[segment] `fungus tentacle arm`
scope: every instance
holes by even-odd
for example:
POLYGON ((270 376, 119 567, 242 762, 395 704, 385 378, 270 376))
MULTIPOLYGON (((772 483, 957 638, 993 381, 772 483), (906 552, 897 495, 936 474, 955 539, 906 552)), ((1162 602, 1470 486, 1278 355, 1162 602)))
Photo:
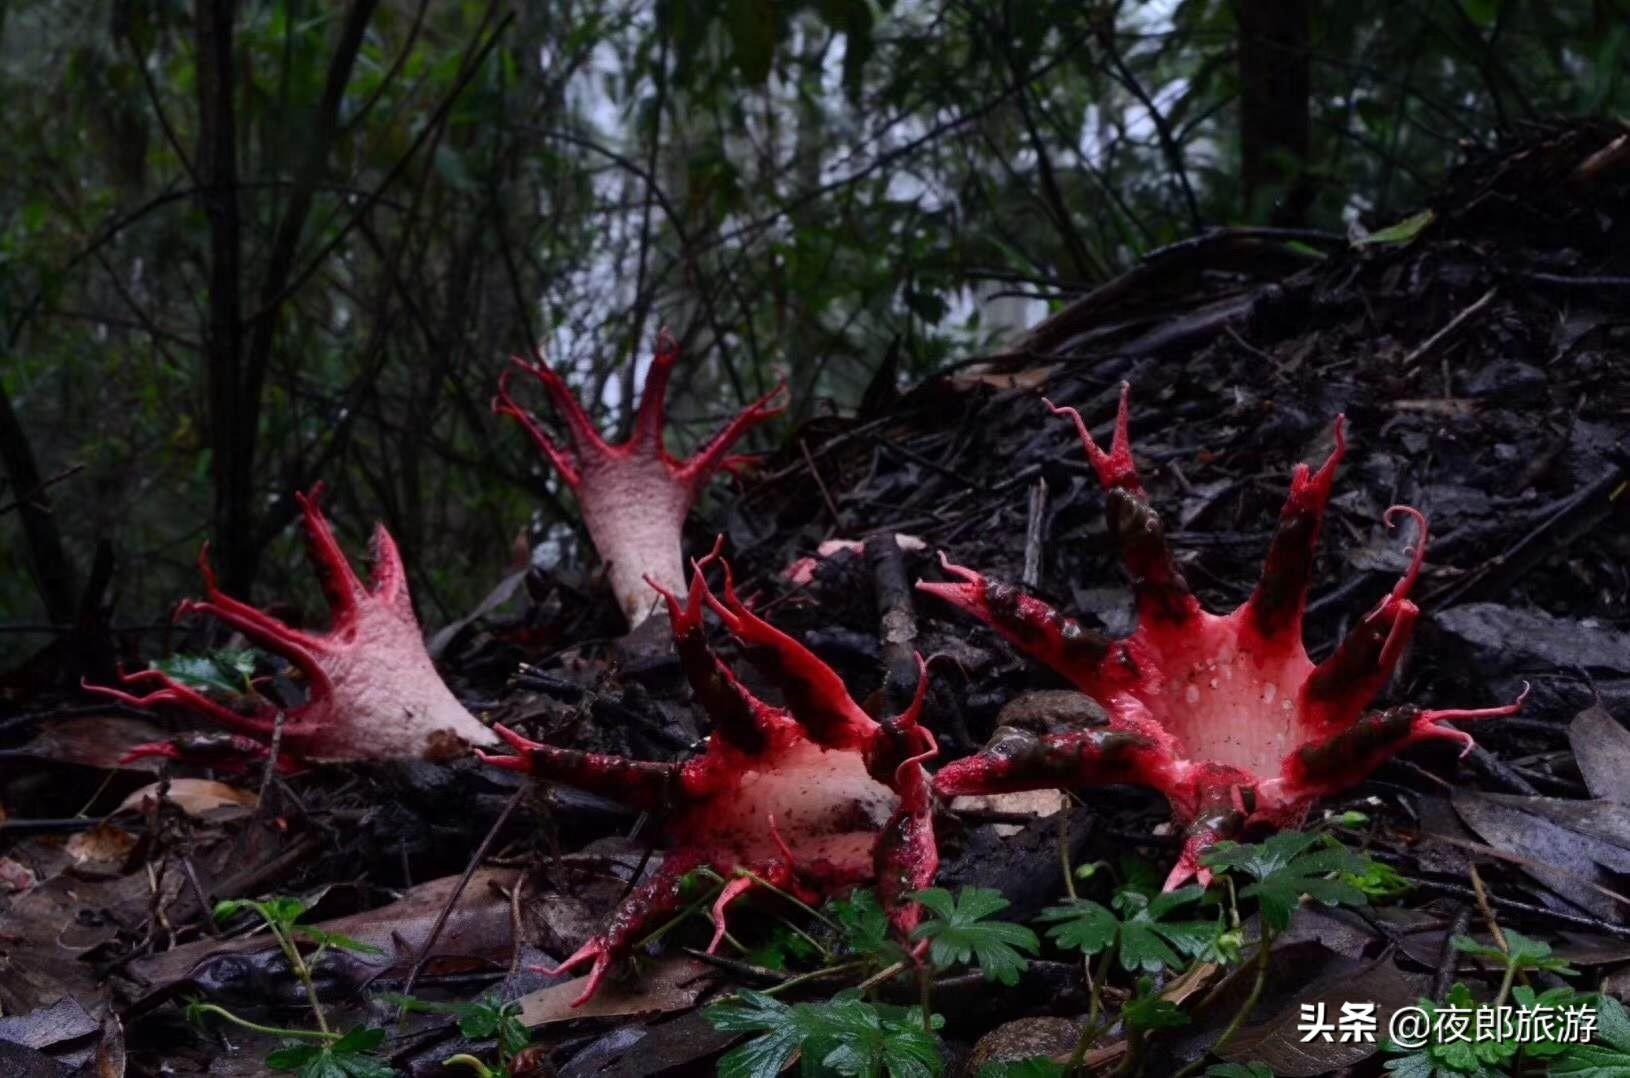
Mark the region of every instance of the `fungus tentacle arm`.
MULTIPOLYGON (((307 699, 285 713, 281 745, 290 763, 397 758, 442 758, 456 753, 463 744, 492 745, 497 737, 459 703, 434 669, 414 614, 397 546, 383 526, 376 528, 372 543, 375 564, 370 584, 364 585, 352 569, 319 506, 320 488, 298 496, 310 557, 332 610, 332 626, 324 635, 301 631, 219 590, 205 544, 198 560, 207 598, 182 601, 176 614, 204 613, 234 628, 257 646, 289 661, 305 678, 307 699)), ((241 714, 161 672, 150 670, 121 676, 125 686, 158 687, 140 696, 109 687, 90 686, 86 688, 136 706, 168 705, 197 714, 240 735, 270 739, 277 722, 278 706, 262 697, 253 698, 253 712, 241 714)), ((153 746, 141 746, 140 755, 154 755, 153 746)), ((179 750, 155 754, 185 757, 179 750)))
POLYGON ((1202 612, 1168 546, 1161 517, 1151 504, 1132 457, 1129 431, 1130 385, 1123 382, 1111 451, 1106 454, 1097 446, 1080 414, 1073 408, 1056 406, 1043 400, 1053 414, 1071 419, 1105 491, 1109 530, 1119 546, 1123 561, 1132 580, 1140 621, 1146 624, 1165 622, 1175 625, 1187 624, 1202 612))
POLYGON ((918 582, 917 589, 940 598, 985 623, 1020 651, 1071 680, 1082 691, 1098 696, 1115 683, 1124 683, 1135 675, 1136 664, 1123 642, 1115 641, 1101 633, 1081 626, 1079 622, 1012 585, 994 581, 970 569, 950 562, 942 552, 939 556, 944 573, 957 579, 950 582, 918 582))
POLYGON ((1473 721, 1512 716, 1519 712, 1529 692, 1526 683, 1519 697, 1510 704, 1480 709, 1423 709, 1410 705, 1365 713, 1355 723, 1340 732, 1300 746, 1283 761, 1280 786, 1271 793, 1282 800, 1305 800, 1344 788, 1365 777, 1406 746, 1428 740, 1445 740, 1460 746, 1462 756, 1475 745, 1470 734, 1441 724, 1451 721, 1473 721))
POLYGON ((938 753, 932 737, 918 724, 926 681, 905 713, 878 723, 857 706, 836 674, 802 645, 755 615, 736 595, 727 564, 723 599, 712 595, 703 572, 718 556, 718 548, 697 564, 686 598, 651 581, 667 605, 678 652, 697 699, 715 722, 704 753, 678 764, 648 763, 542 746, 501 729, 517 755, 483 758, 490 763, 598 792, 654 813, 668 854, 663 873, 628 899, 607 926, 561 967, 592 965, 586 1000, 613 961, 625 954, 655 911, 670 911, 677 884, 669 871, 709 865, 728 881, 714 903, 715 947, 723 936, 725 910, 751 890, 754 876, 809 901, 875 877, 891 924, 907 936, 918 915, 909 895, 930 883, 938 865, 931 786, 923 764, 938 753), (757 698, 711 650, 701 618, 711 608, 780 690, 787 707, 774 707, 757 698))
POLYGON ((718 470, 737 471, 750 459, 729 452, 746 433, 784 411, 774 403, 784 389, 783 383, 742 411, 687 461, 670 456, 664 444, 666 390, 679 355, 678 343, 664 330, 659 338, 631 435, 623 444, 608 444, 559 374, 543 362, 516 358, 500 377, 492 411, 516 419, 563 482, 576 495, 590 538, 606 566, 613 594, 632 628, 655 610, 654 596, 644 583, 649 579, 666 592, 677 593, 685 588, 681 540, 684 521, 704 485, 718 470), (518 369, 540 380, 566 431, 565 445, 549 435, 535 417, 514 399, 509 380, 518 369))
POLYGON ((1324 662, 1314 666, 1302 645, 1302 619, 1319 535, 1346 444, 1343 420, 1336 419, 1333 449, 1319 468, 1296 467, 1260 581, 1245 604, 1221 616, 1202 610, 1184 583, 1134 464, 1129 441, 1128 396, 1123 388, 1111 450, 1102 450, 1073 409, 1047 406, 1073 422, 1106 493, 1106 509, 1137 599, 1138 628, 1123 641, 1082 632, 1076 622, 1036 599, 942 559, 949 582, 918 585, 986 623, 1021 650, 1052 668, 1098 700, 1110 716, 1105 727, 1040 737, 1003 728, 983 751, 940 770, 934 781, 942 796, 1135 782, 1162 791, 1187 837, 1169 886, 1201 874, 1199 859, 1208 846, 1246 822, 1282 826, 1298 821, 1317 797, 1354 785, 1397 751, 1422 740, 1449 739, 1469 746, 1470 736, 1441 723, 1514 713, 1521 703, 1475 712, 1432 712, 1409 707, 1365 713, 1399 665, 1420 612, 1408 596, 1422 571, 1427 541, 1426 518, 1412 508, 1394 505, 1384 516, 1389 527, 1405 516, 1416 524, 1410 564, 1401 579, 1324 662))
POLYGON ((647 881, 636 888, 619 906, 604 928, 586 941, 574 953, 554 967, 543 967, 542 972, 556 977, 587 965, 589 970, 584 989, 572 1003, 579 1007, 596 993, 615 960, 627 954, 641 938, 684 906, 683 890, 686 874, 710 864, 707 855, 697 851, 677 851, 668 855, 647 881))

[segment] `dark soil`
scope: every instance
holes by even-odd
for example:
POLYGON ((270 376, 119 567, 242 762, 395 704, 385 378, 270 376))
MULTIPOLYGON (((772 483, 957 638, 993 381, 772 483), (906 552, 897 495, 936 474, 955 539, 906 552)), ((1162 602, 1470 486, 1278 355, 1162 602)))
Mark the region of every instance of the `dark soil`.
MULTIPOLYGON (((1625 992, 1630 943, 1622 883, 1630 867, 1630 808, 1622 771, 1586 762, 1623 758, 1630 674, 1630 134, 1597 123, 1527 130, 1507 144, 1473 152, 1448 178, 1419 234, 1391 241, 1266 230, 1221 230, 1172 247, 1056 314, 1005 354, 972 358, 899 395, 886 362, 861 415, 809 422, 743 491, 717 491, 686 537, 697 553, 723 530, 741 592, 843 674, 855 698, 894 711, 912 647, 935 659, 927 717, 948 760, 977 749, 1010 702, 1064 682, 940 603, 891 587, 888 560, 843 552, 821 562, 810 585, 792 586, 782 572, 824 540, 906 532, 927 546, 904 557, 909 580, 941 578, 934 552, 1029 590, 1114 635, 1131 630, 1130 591, 1105 527, 1103 498, 1070 425, 1049 415, 1039 397, 1074 406, 1106 438, 1122 380, 1132 383, 1132 445, 1186 576, 1210 610, 1229 610, 1250 595, 1294 465, 1324 459, 1336 415, 1346 414, 1349 448, 1325 528, 1305 634, 1316 660, 1391 587, 1408 562, 1409 543, 1381 523, 1388 505, 1413 505, 1430 517, 1433 541, 1416 597, 1425 615, 1406 663, 1381 702, 1474 708, 1512 700, 1524 680, 1534 689, 1519 718, 1478 724, 1475 753, 1422 745, 1323 807, 1363 809, 1370 822, 1338 832, 1418 884, 1370 918, 1330 916, 1283 945, 1264 1017, 1309 998, 1326 977, 1392 978, 1375 993, 1429 994, 1451 932, 1484 927, 1474 888, 1486 885, 1500 923, 1549 940, 1585 971, 1575 985, 1625 992), (1580 823, 1587 800, 1607 813, 1580 823)), ((529 785, 472 762, 326 769, 268 785, 264 810, 224 821, 153 809, 115 821, 129 841, 108 861, 74 864, 67 843, 153 774, 91 766, 103 726, 76 733, 70 720, 155 720, 45 689, 60 650, 11 675, 11 712, 0 723, 0 759, 0 851, 42 882, 0 902, 0 1016, 0 1074, 74 1074, 117 1045, 133 1074, 254 1074, 272 1041, 213 1023, 208 1034, 186 1025, 175 1001, 196 994, 272 1023, 309 1024, 297 984, 265 944, 216 941, 206 908, 215 899, 276 893, 310 896, 314 920, 344 917, 386 957, 341 956, 318 985, 344 1025, 391 1023, 381 990, 467 1000, 492 989, 512 998, 555 982, 524 967, 569 953, 611 908, 647 852, 643 822, 591 797, 529 785), (436 921, 484 838, 488 854, 428 963, 415 968, 436 921), (432 897, 381 913, 407 887, 451 876, 432 897)), ((556 744, 658 760, 683 756, 706 732, 659 626, 621 641, 615 605, 590 572, 531 571, 515 597, 441 641, 449 681, 471 707, 556 744)), ((535 1031, 537 1074, 707 1073, 726 1042, 684 1002, 652 1015, 550 1021, 535 1031)), ((945 817, 941 883, 1000 887, 1023 919, 1060 897, 1056 817, 999 838, 993 819, 945 817)), ((1004 1021, 1086 1012, 1080 966, 1051 951, 1011 990, 955 975, 938 993, 949 1054, 959 1057, 1004 1021)), ((1139 851, 1163 870, 1174 854, 1162 800, 1142 790, 1086 791, 1068 832, 1077 864, 1139 851)), ((390 1059, 409 1073, 436 1073, 462 1041, 445 1016, 391 1026, 390 1059)), ((1202 1052, 1231 1014, 1225 992, 1152 1065, 1152 1074, 1202 1052)), ((707 942, 700 922, 663 939, 667 955, 707 942)), ((776 910, 741 915, 741 934, 766 939, 776 910)), ((741 981, 722 969, 714 993, 741 981)))

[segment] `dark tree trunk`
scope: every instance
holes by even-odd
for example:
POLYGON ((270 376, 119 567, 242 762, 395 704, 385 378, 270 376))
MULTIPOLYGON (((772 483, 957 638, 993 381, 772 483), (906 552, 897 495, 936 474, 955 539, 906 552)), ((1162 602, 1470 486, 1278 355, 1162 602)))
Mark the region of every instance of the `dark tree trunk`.
POLYGON ((44 478, 40 475, 30 442, 4 388, 0 385, 0 460, 10 481, 26 542, 26 563, 51 622, 57 625, 73 624, 76 614, 75 573, 52 512, 44 478))
POLYGON ((294 183, 273 236, 255 307, 246 321, 242 310, 241 225, 235 150, 233 39, 237 0, 196 0, 200 129, 197 173, 211 236, 209 312, 205 354, 208 367, 210 444, 214 455, 214 537, 221 576, 227 590, 248 595, 262 546, 255 529, 256 459, 261 402, 282 306, 303 278, 295 273, 299 245, 338 130, 339 109, 377 0, 357 0, 349 7, 309 133, 288 165, 294 183))
POLYGON ((211 448, 214 495, 212 529, 219 568, 227 590, 247 595, 256 561, 252 527, 254 459, 259 409, 246 397, 241 325, 241 225, 238 199, 235 131, 233 42, 236 0, 196 0, 195 13, 199 123, 197 169, 201 203, 210 231, 209 291, 204 356, 208 394, 208 442, 211 448))
POLYGON ((1305 175, 1310 139, 1310 66, 1309 55, 1310 5, 1306 0, 1237 0, 1238 50, 1241 91, 1241 166, 1243 210, 1249 220, 1262 216, 1261 200, 1278 188, 1270 220, 1278 226, 1302 225, 1313 193, 1305 175))

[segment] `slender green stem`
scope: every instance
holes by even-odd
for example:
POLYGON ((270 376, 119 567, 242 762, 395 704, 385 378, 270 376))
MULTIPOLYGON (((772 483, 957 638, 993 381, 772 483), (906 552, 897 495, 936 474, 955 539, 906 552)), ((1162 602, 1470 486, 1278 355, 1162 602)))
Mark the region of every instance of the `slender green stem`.
MULTIPOLYGON (((1271 960, 1273 934, 1264 924, 1256 964, 1256 973, 1250 993, 1215 1043, 1211 1047, 1208 1054, 1216 1054, 1229 1043, 1259 1001, 1264 989, 1271 960)), ((1173 1078, 1188 1078, 1203 1066, 1207 1055, 1202 1055, 1180 1070, 1173 1078)))
POLYGON ((1493 1007, 1498 1011, 1505 1004, 1518 972, 1517 963, 1513 961, 1508 953, 1506 959, 1506 969, 1496 998, 1493 1003, 1493 1007))
POLYGON ((764 990, 762 994, 771 995, 808 982, 862 969, 868 964, 863 960, 857 960, 823 968, 797 975, 764 990))
POLYGON ((794 895, 747 869, 738 869, 737 875, 750 879, 760 886, 780 896, 800 908, 835 932, 841 931, 841 927, 818 910, 799 899, 794 895))
POLYGON ((791 921, 783 920, 782 922, 795 934, 802 938, 816 950, 821 956, 823 961, 830 961, 832 957, 830 950, 814 937, 791 921))
MULTIPOLYGON (((300 953, 293 934, 298 928, 267 919, 267 923, 292 971, 305 989, 309 1004, 321 1032, 326 1035, 331 1032, 319 999, 310 967, 300 953)), ((313 957, 313 962, 320 959, 327 945, 319 945, 313 957)))
POLYGON ((1068 802, 1060 813, 1060 822, 1058 842, 1058 853, 1068 898, 1073 901, 1078 898, 1070 856, 1070 807, 1068 802))
POLYGON ((1089 1026, 1096 1023, 1101 1013, 1102 1007, 1102 988, 1108 977, 1110 963, 1114 952, 1114 946, 1105 949, 1100 956, 1098 966, 1092 981, 1089 1005, 1089 1026))
POLYGON ((258 1033, 301 1040, 319 1041, 327 1043, 339 1040, 342 1035, 325 1030, 320 1031, 268 1026, 245 1019, 218 1005, 207 1003, 195 1003, 189 1009, 195 1014, 211 1014, 240 1027, 258 1033))
MULTIPOLYGON (((657 941, 674 928, 714 900, 719 892, 716 888, 688 905, 672 918, 659 926, 636 943, 635 949, 639 950, 657 941)), ((720 885, 724 883, 723 879, 709 869, 700 869, 697 874, 713 880, 720 885)))
POLYGON ((1126 1052, 1121 1061, 1111 1073, 1111 1078, 1123 1078, 1141 1071, 1145 1045, 1145 1034, 1141 1029, 1128 1029, 1126 1040, 1126 1052))
MULTIPOLYGON (((868 965, 862 959, 835 966, 825 967, 795 976, 761 990, 760 995, 772 996, 809 982, 859 970, 868 965)), ((717 1002, 721 1003, 734 1002, 741 1002, 741 997, 735 993, 721 998, 717 1002)))
POLYGON ((917 968, 919 989, 919 999, 924 1031, 930 1036, 934 1034, 932 1002, 932 977, 929 963, 925 962, 919 964, 917 968))
POLYGON ((1109 947, 1101 953, 1096 971, 1088 971, 1091 987, 1088 1018, 1079 1035, 1074 1049, 1066 1065, 1066 1074, 1076 1074, 1081 1068, 1087 1053, 1108 1026, 1100 1023, 1102 1008, 1102 987, 1108 976, 1110 961, 1114 953, 1114 947, 1109 947))

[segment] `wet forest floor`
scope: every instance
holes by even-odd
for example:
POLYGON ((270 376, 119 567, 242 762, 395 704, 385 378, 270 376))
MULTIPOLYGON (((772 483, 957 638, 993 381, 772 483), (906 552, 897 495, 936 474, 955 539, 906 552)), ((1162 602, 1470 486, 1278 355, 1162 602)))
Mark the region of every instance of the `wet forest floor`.
MULTIPOLYGON (((1457 934, 1491 941, 1490 922, 1541 940, 1576 969, 1571 986, 1630 999, 1630 731, 1630 207, 1630 135, 1600 123, 1541 129, 1468 157, 1421 216, 1363 238, 1267 229, 1219 230, 1157 253, 1125 276, 1075 300, 1002 355, 973 357, 902 394, 886 361, 858 416, 811 420, 743 486, 716 489, 687 528, 687 550, 704 552, 722 531, 741 595, 843 675, 853 699, 891 711, 890 661, 903 647, 933 658, 924 721, 939 736, 940 764, 966 755, 1069 684, 974 621, 899 582, 945 579, 935 554, 1015 584, 1113 637, 1133 631, 1132 594, 1106 524, 1105 497, 1074 433, 1038 399, 1074 406, 1105 444, 1123 381, 1130 383, 1135 457, 1185 577, 1208 610, 1230 611, 1253 593, 1294 465, 1325 459, 1336 415, 1346 415, 1348 445, 1324 527, 1303 632, 1312 659, 1321 660, 1407 570, 1414 538, 1382 523, 1388 506, 1410 504, 1430 518, 1432 543, 1414 598, 1424 612, 1412 647, 1379 702, 1462 709, 1506 703, 1531 686, 1520 716, 1477 723, 1472 752, 1439 741, 1415 747, 1317 807, 1311 820, 1410 885, 1358 911, 1307 906, 1274 942, 1269 983, 1227 1058, 1265 1061, 1277 1074, 1379 1073, 1376 1045, 1300 1045, 1293 1030, 1304 1005, 1360 991, 1389 1010, 1488 976, 1487 964, 1446 945, 1457 934), (893 533, 920 539, 908 549, 816 552, 823 542, 893 533)), ((209 915, 219 899, 291 895, 309 904, 304 920, 367 945, 329 949, 312 982, 336 1028, 384 1028, 377 1056, 407 1074, 433 1074, 460 1051, 494 1060, 493 1029, 463 1012, 421 1008, 401 1017, 393 994, 434 1001, 517 1000, 533 1041, 516 1074, 706 1074, 741 1034, 716 1029, 700 1008, 737 988, 771 988, 809 963, 787 939, 823 928, 793 905, 761 901, 733 916, 742 951, 710 962, 704 915, 677 925, 583 1009, 568 1006, 580 987, 529 968, 562 958, 593 933, 651 860, 657 822, 602 800, 465 761, 330 767, 292 777, 115 767, 118 746, 147 736, 155 716, 38 687, 49 655, 12 674, 0 728, 0 1074, 258 1074, 282 1038, 185 1015, 186 1000, 200 999, 268 1026, 312 1026, 308 997, 269 933, 209 915)), ((473 712, 559 745, 658 761, 693 753, 706 732, 661 626, 623 639, 616 605, 590 572, 532 570, 508 579, 488 606, 433 638, 448 683, 473 712)), ((1139 859, 1163 876, 1180 843, 1159 795, 1113 786, 1068 800, 940 808, 941 886, 995 888, 1011 903, 1000 916, 1024 923, 1063 898, 1059 848, 1075 866, 1139 859)), ((933 990, 946 1073, 972 1073, 993 1060, 1068 1055, 1093 997, 1079 958, 1048 942, 1011 987, 950 969, 933 990)), ((1159 980, 1192 1019, 1150 1048, 1145 1073, 1170 1074, 1218 1040, 1249 980, 1197 965, 1159 980)), ((793 986, 789 998, 826 999, 854 977, 793 986)), ((916 977, 876 985, 884 1001, 916 1003, 916 977)), ((1112 1070, 1121 1033, 1108 1032, 1088 1061, 1112 1070)), ((1123 1003, 1133 979, 1118 972, 1105 1005, 1123 1003)))

